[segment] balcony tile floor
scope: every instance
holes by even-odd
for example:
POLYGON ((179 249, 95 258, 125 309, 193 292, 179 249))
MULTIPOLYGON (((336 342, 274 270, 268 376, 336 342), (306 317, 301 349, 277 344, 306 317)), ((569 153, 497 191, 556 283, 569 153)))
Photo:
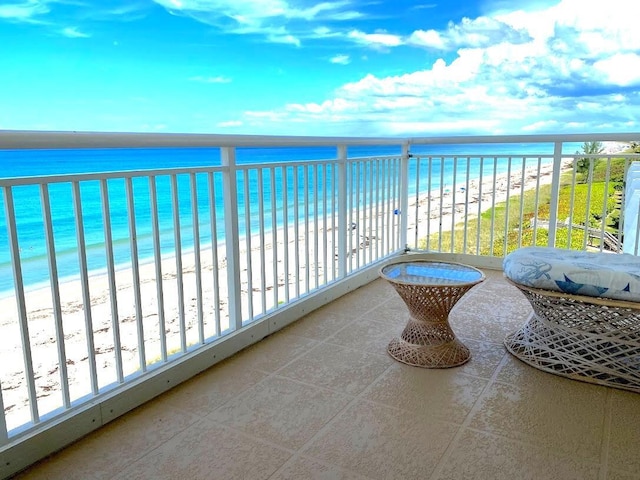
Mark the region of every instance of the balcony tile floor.
POLYGON ((501 343, 504 336, 525 321, 532 310, 522 295, 503 280, 501 272, 486 270, 487 281, 471 290, 458 304, 450 316, 455 331, 473 352, 471 361, 460 367, 442 370, 421 369, 400 364, 386 354, 386 344, 401 331, 408 315, 404 304, 388 284, 380 279, 338 300, 119 419, 25 471, 17 478, 52 479, 459 479, 640 479, 640 395, 574 381, 538 371, 509 356, 501 343))

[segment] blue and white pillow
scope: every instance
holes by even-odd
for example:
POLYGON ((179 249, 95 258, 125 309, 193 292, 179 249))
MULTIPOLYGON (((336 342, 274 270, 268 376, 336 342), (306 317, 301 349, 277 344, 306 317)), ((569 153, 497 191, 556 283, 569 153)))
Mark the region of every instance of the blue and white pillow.
POLYGON ((545 247, 523 247, 506 256, 503 263, 503 269, 506 276, 514 282, 530 287, 563 292, 571 294, 640 302, 640 257, 634 255, 576 251, 545 247))

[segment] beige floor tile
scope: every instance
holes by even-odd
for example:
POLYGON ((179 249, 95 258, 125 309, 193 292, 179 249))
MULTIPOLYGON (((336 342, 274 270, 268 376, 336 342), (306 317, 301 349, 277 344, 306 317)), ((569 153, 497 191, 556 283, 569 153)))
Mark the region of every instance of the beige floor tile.
POLYGON ((458 429, 455 425, 435 419, 367 402, 361 401, 343 413, 315 438, 305 450, 305 454, 339 466, 374 479, 425 479, 429 477, 458 429))
POLYGON ((606 478, 608 480, 640 480, 640 474, 638 471, 634 472, 626 472, 615 470, 610 470, 606 478))
POLYGON ((378 278, 372 282, 367 285, 357 290, 356 289, 356 293, 361 291, 367 295, 372 295, 382 299, 388 298, 391 295, 395 293, 393 286, 387 281, 381 278, 378 278))
POLYGON ((470 479, 503 480, 581 480, 598 479, 598 463, 589 464, 580 461, 571 456, 559 456, 553 449, 529 445, 486 433, 466 430, 458 440, 450 453, 444 466, 434 480, 463 480, 470 479))
MULTIPOLYGON (((509 353, 506 354, 504 364, 502 365, 498 374, 496 380, 502 383, 517 384, 528 382, 531 377, 536 377, 540 381, 544 381, 546 376, 554 376, 553 374, 541 371, 523 362, 509 353)), ((564 381, 572 381, 565 378, 564 381)))
POLYGON ((203 372, 192 379, 164 394, 163 400, 177 408, 199 416, 205 416, 243 391, 259 382, 266 377, 266 373, 245 368, 242 364, 225 361, 203 372))
POLYGON ((389 290, 390 285, 385 285, 382 280, 377 280, 371 284, 357 289, 341 297, 325 307, 331 311, 338 312, 343 314, 347 312, 351 315, 358 316, 362 315, 381 305, 388 297, 392 290, 389 290))
POLYGON ((191 425, 200 420, 197 416, 179 410, 160 400, 155 400, 140 407, 91 434, 59 453, 37 464, 25 473, 22 478, 71 479, 106 479, 164 443, 191 425))
MULTIPOLYGON (((9 478, 12 480, 99 480, 109 478, 104 472, 98 473, 91 472, 90 468, 84 467, 79 463, 83 462, 82 455, 70 454, 68 450, 74 447, 68 447, 68 448, 54 455, 44 459, 25 470, 9 478)), ((116 472, 110 472, 109 475, 113 475, 116 472)))
POLYGON ((245 368, 271 373, 275 371, 319 344, 317 341, 284 332, 278 332, 240 352, 231 358, 229 362, 234 364, 238 364, 245 368))
POLYGON ((402 331, 401 327, 387 325, 389 324, 373 321, 370 322, 357 320, 327 340, 328 343, 339 345, 348 348, 378 354, 386 354, 389 342, 395 337, 400 335, 402 331))
POLYGON ((281 469, 272 476, 269 480, 364 480, 369 480, 369 478, 340 468, 336 466, 325 464, 313 459, 303 457, 297 457, 291 460, 281 469))
POLYGON ((351 395, 356 395, 361 392, 387 369, 392 364, 393 359, 387 355, 370 353, 329 344, 325 344, 315 349, 277 372, 279 375, 351 395))
POLYGON ((328 390, 304 384, 281 377, 270 377, 260 384, 248 390, 231 402, 217 410, 207 417, 213 422, 220 423, 256 437, 290 449, 297 449, 314 435, 350 401, 350 397, 328 390))
POLYGON ((202 479, 239 480, 250 479, 254 480, 266 479, 288 460, 291 453, 268 444, 254 440, 231 430, 231 429, 204 420, 183 432, 130 466, 114 478, 125 480, 147 479, 162 480, 188 479, 193 480, 202 479))
POLYGON ((409 311, 404 303, 398 304, 403 300, 389 300, 357 320, 359 323, 368 323, 377 322, 389 328, 392 332, 392 336, 396 337, 400 335, 406 326, 409 319, 409 311))
POLYGON ((485 342, 459 337, 459 338, 469 349, 471 353, 471 359, 466 363, 456 369, 462 373, 489 379, 495 372, 504 356, 508 353, 503 344, 485 342))
POLYGON ((403 327, 405 326, 409 318, 409 312, 407 307, 403 300, 394 292, 392 292, 392 296, 389 300, 363 315, 358 321, 376 321, 394 328, 401 332, 403 327))
POLYGON ((640 480, 640 394, 612 389, 611 416, 611 423, 609 445, 609 468, 625 471, 635 472, 640 480))
POLYGON ((493 383, 480 400, 470 424, 472 428, 484 430, 510 438, 553 448, 557 452, 589 459, 599 459, 605 421, 607 389, 541 372, 507 356, 506 366, 499 371, 498 380, 510 383, 493 383))
POLYGON ((344 312, 338 313, 322 308, 307 315, 284 329, 282 333, 286 333, 310 338, 319 341, 323 341, 337 332, 353 321, 353 317, 344 312))
POLYGON ((462 309, 464 305, 471 303, 474 305, 473 312, 480 317, 487 318, 493 318, 497 316, 509 318, 515 321, 524 321, 532 311, 532 307, 525 297, 513 286, 506 284, 497 286, 489 284, 485 284, 470 291, 458 304, 455 308, 462 309))
POLYGON ((531 312, 529 309, 526 315, 521 310, 518 314, 511 316, 502 316, 503 312, 500 306, 494 305, 492 314, 485 311, 485 306, 481 304, 477 298, 475 298, 465 303, 457 305, 451 313, 449 319, 451 327, 457 336, 476 340, 484 342, 499 343, 503 342, 506 335, 512 333, 524 324, 531 312))
POLYGON ((393 366, 362 395, 366 399, 381 404, 439 418, 461 424, 479 397, 486 385, 487 381, 460 373, 457 369, 426 369, 409 366, 396 362, 393 366))
POLYGON ((607 476, 607 480, 640 480, 640 473, 636 472, 624 472, 617 470, 610 470, 607 476))

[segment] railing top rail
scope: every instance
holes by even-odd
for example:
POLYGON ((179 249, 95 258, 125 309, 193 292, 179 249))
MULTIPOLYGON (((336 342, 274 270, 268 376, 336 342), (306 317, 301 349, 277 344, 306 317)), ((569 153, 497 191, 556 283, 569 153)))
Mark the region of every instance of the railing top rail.
POLYGON ((593 159, 616 158, 626 158, 633 159, 640 158, 640 153, 626 152, 607 153, 591 154, 586 154, 579 152, 576 154, 563 154, 560 156, 564 159, 580 158, 593 159))
POLYGON ((640 140, 640 132, 632 133, 594 133, 572 134, 514 135, 419 137, 338 137, 302 136, 236 135, 173 133, 92 132, 76 131, 48 131, 0 130, 0 149, 68 149, 101 148, 161 148, 182 147, 205 148, 236 147, 290 147, 319 146, 406 145, 490 144, 607 141, 632 142, 640 140))
POLYGON ((510 143, 542 143, 567 142, 572 143, 590 141, 610 141, 625 142, 638 141, 640 138, 640 133, 594 133, 572 134, 553 134, 531 135, 502 135, 480 136, 456 136, 434 137, 415 137, 407 139, 411 145, 433 145, 456 144, 476 144, 491 143, 495 144, 510 143))
POLYGON ((406 143, 408 139, 388 137, 341 137, 295 136, 236 135, 174 133, 141 133, 37 131, 0 130, 0 149, 73 149, 96 148, 163 148, 182 147, 205 148, 236 147, 283 147, 356 145, 401 145, 406 143))

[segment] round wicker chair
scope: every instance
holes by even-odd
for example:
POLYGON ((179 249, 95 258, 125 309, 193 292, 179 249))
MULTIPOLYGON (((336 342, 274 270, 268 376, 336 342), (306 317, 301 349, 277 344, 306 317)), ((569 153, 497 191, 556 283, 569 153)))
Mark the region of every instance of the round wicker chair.
POLYGON ((640 303, 577 295, 533 288, 506 279, 521 290, 533 306, 533 314, 520 329, 506 337, 504 343, 509 352, 524 362, 538 369, 577 380, 628 390, 640 393, 640 303))

